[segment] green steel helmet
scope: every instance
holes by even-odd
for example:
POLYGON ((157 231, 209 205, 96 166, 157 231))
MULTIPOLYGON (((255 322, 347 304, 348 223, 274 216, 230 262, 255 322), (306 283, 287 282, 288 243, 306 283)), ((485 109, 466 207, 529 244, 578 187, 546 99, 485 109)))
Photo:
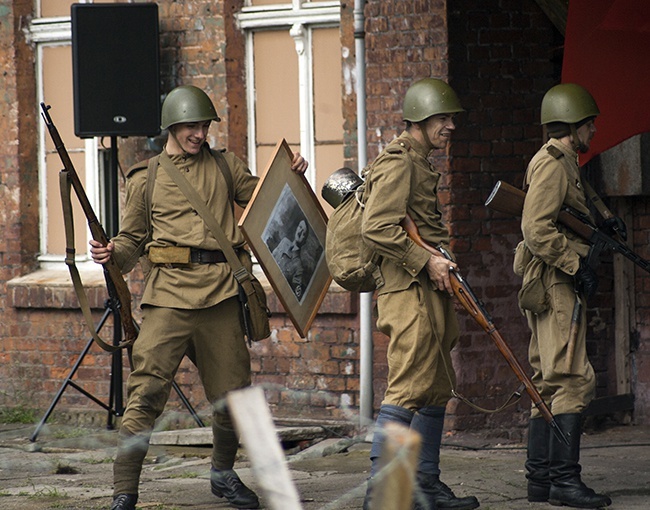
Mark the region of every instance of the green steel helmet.
POLYGON ((592 95, 583 87, 579 85, 571 83, 566 83, 557 85, 548 90, 542 101, 541 108, 541 124, 543 125, 554 122, 560 122, 568 124, 576 124, 586 119, 598 116, 600 112, 592 95))
POLYGON ((212 120, 219 122, 220 119, 212 102, 208 96, 204 91, 197 87, 189 85, 184 85, 176 88, 169 92, 162 105, 161 120, 161 129, 166 129, 170 126, 178 123, 197 122, 212 120))
POLYGON ((418 81, 411 85, 405 95, 403 105, 403 119, 412 122, 419 122, 424 120, 433 115, 455 113, 466 111, 461 106, 460 102, 455 92, 448 84, 441 80, 432 78, 426 78, 418 81))

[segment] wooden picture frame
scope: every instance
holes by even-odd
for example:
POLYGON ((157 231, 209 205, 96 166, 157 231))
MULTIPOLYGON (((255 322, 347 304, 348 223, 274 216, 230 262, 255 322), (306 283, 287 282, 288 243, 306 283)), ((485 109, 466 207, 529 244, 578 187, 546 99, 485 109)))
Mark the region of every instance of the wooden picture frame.
POLYGON ((239 227, 300 336, 304 338, 314 319, 331 283, 331 277, 325 261, 325 241, 327 216, 305 177, 291 170, 293 154, 286 141, 282 138, 276 146, 265 171, 239 221, 239 227))

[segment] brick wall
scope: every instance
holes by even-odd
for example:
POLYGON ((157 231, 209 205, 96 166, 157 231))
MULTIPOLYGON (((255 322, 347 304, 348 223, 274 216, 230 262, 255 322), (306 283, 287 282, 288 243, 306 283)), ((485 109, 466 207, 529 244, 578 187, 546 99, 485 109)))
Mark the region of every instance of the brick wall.
MULTIPOLYGON (((0 328, 0 406, 21 406, 45 411, 86 348, 89 337, 66 273, 32 272, 37 267, 35 257, 38 251, 38 197, 35 126, 37 118, 34 84, 33 48, 24 43, 19 20, 31 16, 32 2, 0 1, 0 11, 7 10, 0 22, 0 58, 6 73, 0 77, 5 103, 0 107, 3 138, 0 175, 1 227, 4 234, 0 242, 1 276, 0 308, 3 319, 0 328)), ((334 289, 326 297, 306 339, 299 338, 278 300, 269 290, 273 337, 250 347, 255 382, 267 386, 270 405, 278 416, 342 418, 358 407, 358 328, 356 296, 334 289)), ((243 1, 216 2, 195 0, 182 2, 159 1, 162 89, 165 93, 177 85, 191 83, 208 90, 223 121, 211 132, 213 145, 227 147, 246 159, 246 111, 244 79, 243 36, 235 25, 233 14, 242 7, 243 1)), ((111 356, 92 344, 72 379, 83 388, 107 403, 110 390, 111 356)), ((56 405, 55 414, 66 420, 100 424, 106 420, 106 412, 69 385, 56 405)), ((176 378, 179 387, 200 415, 208 414, 208 406, 194 367, 185 359, 176 378)), ((132 137, 119 140, 119 159, 123 168, 154 154, 152 140, 132 137)), ((83 275, 96 323, 103 318, 106 293, 102 276, 83 275)), ((140 315, 138 307, 143 288, 141 271, 137 267, 128 278, 134 301, 136 320, 140 315)), ((192 422, 177 394, 173 390, 167 410, 179 411, 173 420, 192 422)), ((112 317, 108 316, 100 332, 103 340, 112 341, 112 317)), ((122 355, 124 381, 129 371, 126 355, 122 355)), ((353 110, 348 110, 346 123, 354 122, 353 110)))
MULTIPOLYGON (((519 186, 527 162, 542 142, 537 122, 541 97, 559 78, 562 39, 533 0, 492 0, 481 2, 466 0, 369 0, 366 7, 366 33, 368 153, 369 161, 402 130, 401 102, 406 89, 417 78, 432 76, 450 80, 468 113, 462 115, 448 155, 436 155, 435 165, 449 168, 441 183, 441 196, 461 270, 492 315, 497 326, 525 368, 528 329, 516 306, 517 280, 511 272, 512 251, 520 238, 518 221, 488 211, 483 204, 494 183, 500 179, 519 186)), ((0 406, 24 405, 44 411, 89 340, 67 278, 42 281, 33 272, 38 245, 37 169, 33 49, 25 43, 20 21, 31 16, 32 1, 0 0, 0 62, 5 70, 0 79, 4 102, 0 107, 0 230, 4 233, 0 241, 0 406)), ((358 406, 358 321, 356 296, 333 289, 327 296, 306 340, 298 337, 276 298, 271 295, 273 337, 251 347, 255 383, 266 384, 271 406, 278 416, 353 418, 358 406)), ((246 110, 243 80, 243 39, 232 18, 243 1, 159 1, 163 92, 186 82, 207 88, 223 120, 210 141, 246 156, 246 110)), ((463 335, 454 355, 459 392, 481 405, 494 408, 519 384, 489 338, 459 309, 463 335)), ((604 260, 602 293, 588 312, 593 329, 588 348, 597 371, 600 395, 612 393, 612 338, 611 284, 604 260)), ((649 307, 650 278, 636 271, 638 332, 632 364, 637 402, 637 419, 647 420, 650 397, 649 307)), ((354 49, 352 3, 343 4, 341 33, 344 73, 342 84, 347 164, 356 168, 356 105, 353 86, 354 49)), ((490 427, 515 436, 522 432, 529 400, 525 398, 516 406, 496 415, 485 415, 455 401, 450 404, 448 427, 459 429, 490 427)), ((109 395, 110 356, 93 345, 76 377, 97 396, 109 395)), ((68 419, 105 420, 104 411, 70 387, 57 406, 57 413, 68 419)), ((641 197, 629 201, 634 218, 635 249, 648 259, 650 208, 641 197)), ((194 369, 185 361, 176 379, 181 389, 202 414, 208 410, 194 369)), ((374 374, 375 407, 379 407, 386 379, 386 338, 375 331, 374 374)), ((149 140, 135 137, 120 140, 120 163, 125 167, 152 154, 149 140)), ((105 292, 102 278, 86 281, 97 322, 102 317, 105 292)), ((139 270, 128 276, 136 306, 143 287, 139 270)), ((181 411, 178 419, 186 421, 189 416, 173 391, 169 408, 181 411)), ((110 317, 103 329, 109 337, 113 326, 110 317)))
MULTIPOLYGON (((367 7, 368 117, 369 157, 374 157, 385 144, 400 133, 404 126, 401 120, 401 101, 405 91, 414 80, 430 76, 447 80, 456 90, 467 113, 460 115, 449 154, 436 156, 433 163, 444 171, 439 190, 444 213, 453 237, 453 247, 463 273, 486 306, 518 358, 525 363, 528 330, 516 306, 517 281, 511 271, 512 251, 519 238, 518 221, 506 218, 493 218, 483 204, 493 184, 499 179, 519 184, 527 161, 540 144, 541 131, 535 127, 538 104, 543 93, 557 78, 557 68, 553 62, 553 28, 534 2, 476 2, 450 1, 369 2, 367 7)), ((519 384, 490 338, 459 308, 462 336, 454 355, 459 392, 480 405, 493 408, 505 399, 519 384)), ((448 421, 451 428, 498 427, 524 423, 527 401, 500 414, 489 416, 453 400, 449 407, 448 421)), ((377 333, 375 340, 376 405, 384 390, 386 339, 377 333)))
MULTIPOLYGON (((559 68, 554 61, 555 31, 535 2, 476 2, 453 0, 448 2, 450 81, 459 94, 467 111, 461 119, 451 150, 451 171, 447 181, 448 213, 456 253, 465 276, 482 300, 500 332, 523 367, 527 368, 527 346, 529 334, 525 319, 518 310, 516 296, 521 282, 512 272, 513 249, 521 238, 518 220, 491 213, 483 204, 498 179, 520 187, 527 162, 541 144, 541 130, 538 126, 539 104, 545 91, 558 81, 559 68)), ((496 408, 517 388, 519 382, 492 341, 463 311, 459 315, 463 333, 456 358, 459 374, 458 381, 460 392, 484 408, 496 408)), ((483 426, 508 429, 526 422, 529 401, 526 396, 515 406, 497 414, 480 413, 463 404, 456 405, 460 428, 483 426)))
MULTIPOLYGON (((483 204, 494 184, 500 179, 520 187, 527 163, 542 143, 539 122, 539 105, 546 90, 560 81, 563 38, 534 1, 500 1, 474 2, 463 0, 443 1, 369 2, 367 7, 368 121, 369 157, 373 157, 404 128, 400 116, 401 98, 411 82, 417 78, 432 76, 448 80, 458 93, 467 112, 459 116, 457 129, 448 155, 435 156, 434 161, 438 167, 450 169, 441 181, 440 194, 453 239, 453 247, 463 273, 481 299, 517 358, 527 370, 528 327, 517 307, 516 295, 521 283, 511 270, 514 247, 521 238, 518 220, 490 212, 483 204)), ((493 408, 505 400, 518 385, 518 381, 489 337, 459 308, 462 336, 454 355, 459 392, 481 406, 493 408)), ((600 270, 602 277, 601 293, 588 310, 589 331, 588 351, 597 374, 598 396, 616 394, 612 341, 613 334, 612 285, 606 256, 600 270)), ((452 428, 486 427, 500 429, 507 434, 520 434, 521 430, 511 426, 526 424, 529 401, 525 395, 520 403, 498 414, 484 414, 456 401, 450 403, 449 423, 452 428)), ((376 333, 375 344, 375 405, 384 391, 386 338, 376 333)), ((633 371, 638 374, 637 399, 642 398, 642 388, 647 394, 647 360, 642 341, 633 371)), ((635 217, 645 214, 635 206, 635 217)), ((641 318, 641 329, 648 327, 641 318)))
MULTIPOLYGON (((632 388, 635 398, 635 422, 640 423, 650 423, 650 417, 650 280, 650 275, 636 268, 635 272, 636 304, 636 312, 635 317, 637 328, 632 337, 631 347, 632 353, 631 360, 632 388)), ((646 196, 630 200, 632 208, 634 233, 634 251, 647 260, 650 260, 650 205, 646 196)))

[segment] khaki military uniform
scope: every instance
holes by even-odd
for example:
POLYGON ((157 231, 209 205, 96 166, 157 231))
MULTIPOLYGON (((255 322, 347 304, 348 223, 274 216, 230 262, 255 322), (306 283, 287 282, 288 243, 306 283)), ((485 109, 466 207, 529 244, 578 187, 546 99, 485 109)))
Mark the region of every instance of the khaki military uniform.
MULTIPOLYGON (((590 218, 590 214, 580 175, 576 152, 555 139, 551 139, 532 159, 527 169, 525 182, 528 189, 522 216, 522 230, 524 239, 517 248, 514 263, 515 273, 523 277, 524 285, 520 294, 520 305, 524 311, 532 333, 529 348, 529 360, 534 372, 532 380, 554 415, 581 412, 593 398, 595 389, 595 374, 586 354, 586 315, 583 296, 579 297, 583 304, 572 369, 564 369, 572 315, 577 296, 574 290, 574 276, 579 267, 580 259, 588 254, 590 244, 557 222, 558 214, 563 207, 568 206, 590 218), (534 288, 538 289, 526 296, 522 292, 534 288)), ((532 418, 540 417, 537 408, 532 409, 532 418)))
MULTIPOLYGON (((188 355, 196 365, 208 399, 213 404, 228 391, 250 385, 250 356, 246 346, 241 322, 237 283, 227 262, 204 264, 154 264, 147 279, 142 301, 143 313, 142 327, 133 348, 133 369, 127 381, 128 400, 120 431, 125 447, 119 450, 115 463, 115 494, 137 493, 139 476, 148 438, 156 419, 162 412, 168 398, 174 376, 184 355, 188 355), (138 448, 129 445, 128 439, 146 445, 138 448)), ((115 260, 125 272, 131 269, 142 253, 147 254, 152 247, 160 248, 177 246, 216 251, 221 247, 162 166, 157 169, 150 210, 146 207, 147 177, 146 165, 137 165, 129 174, 127 185, 127 199, 120 232, 113 240, 115 260), (149 233, 148 215, 151 219, 151 237, 149 233)), ((236 224, 226 181, 208 147, 204 147, 198 155, 175 155, 170 158, 206 203, 223 228, 226 236, 234 246, 243 246, 244 240, 236 224)), ((213 468, 230 469, 237 447, 228 415, 215 412, 213 428, 214 433, 213 468), (223 444, 218 444, 225 431, 229 439, 223 444)), ((243 206, 250 200, 258 180, 237 157, 225 151, 224 156, 231 170, 234 186, 234 201, 243 206)), ((251 268, 250 256, 243 249, 239 254, 245 266, 251 268)))
POLYGON ((390 337, 388 349, 388 383, 383 403, 406 408, 412 411, 429 406, 445 406, 450 397, 455 378, 450 352, 459 338, 458 325, 451 297, 445 292, 438 291, 429 279, 425 266, 430 256, 429 252, 413 242, 399 224, 407 213, 413 218, 424 241, 433 246, 442 245, 448 249, 449 232, 442 222, 436 193, 440 176, 427 160, 428 151, 407 132, 403 132, 398 139, 390 143, 378 157, 366 173, 367 197, 362 229, 364 241, 383 257, 380 269, 386 283, 378 290, 378 329, 390 337))

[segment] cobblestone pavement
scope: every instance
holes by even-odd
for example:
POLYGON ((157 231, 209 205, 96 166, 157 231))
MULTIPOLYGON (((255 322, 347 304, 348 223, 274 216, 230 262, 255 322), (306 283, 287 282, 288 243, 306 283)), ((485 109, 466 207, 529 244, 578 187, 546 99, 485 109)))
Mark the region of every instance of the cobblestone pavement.
MULTIPOLYGON (((28 441, 34 427, 0 425, 0 508, 7 510, 89 510, 110 508, 111 497, 112 462, 115 452, 116 432, 47 425, 34 443, 28 441)), ((545 503, 527 503, 523 467, 525 456, 524 445, 515 443, 499 443, 480 434, 459 434, 445 438, 441 456, 442 478, 459 495, 476 495, 483 510, 538 509, 554 508, 545 503)), ((650 427, 618 426, 585 435, 582 442, 583 480, 597 491, 609 493, 613 500, 612 510, 646 510, 650 508, 650 427)), ((288 466, 305 510, 361 509, 369 466, 368 455, 370 444, 364 440, 328 439, 296 454, 288 453, 288 466)), ((138 509, 169 510, 193 509, 200 510, 229 508, 228 504, 210 494, 208 478, 210 447, 153 445, 150 450, 142 476, 138 509)), ((242 479, 251 487, 259 490, 244 452, 235 466, 242 479)))

